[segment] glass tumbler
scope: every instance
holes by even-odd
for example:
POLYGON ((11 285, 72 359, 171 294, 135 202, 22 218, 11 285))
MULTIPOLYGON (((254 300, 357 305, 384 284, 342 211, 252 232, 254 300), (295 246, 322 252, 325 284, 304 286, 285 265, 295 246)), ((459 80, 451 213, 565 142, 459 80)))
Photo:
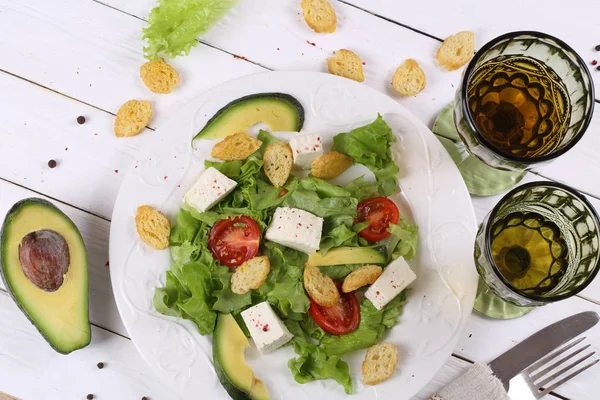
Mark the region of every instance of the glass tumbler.
POLYGON ((568 298, 582 291, 594 279, 600 267, 600 223, 597 212, 584 196, 568 186, 552 182, 533 182, 515 188, 502 198, 480 225, 476 239, 474 253, 475 263, 480 276, 480 282, 474 309, 480 313, 493 318, 508 319, 519 317, 529 312, 532 308, 568 298))
POLYGON ((543 33, 530 31, 520 31, 502 35, 483 46, 476 54, 464 72, 462 83, 455 95, 454 110, 454 121, 460 137, 466 145, 468 151, 486 164, 497 169, 519 171, 526 170, 560 156, 573 147, 581 138, 591 122, 594 106, 594 88, 590 72, 582 58, 569 46, 561 40, 543 33), (478 123, 482 108, 499 93, 493 92, 503 84, 509 89, 502 100, 508 107, 495 114, 496 121, 487 121, 494 126, 496 135, 505 136, 510 144, 502 146, 478 123), (518 125, 526 127, 525 133, 518 131, 518 125), (528 151, 529 146, 532 150, 543 146, 543 151, 528 151), (511 89, 516 95, 510 97, 511 89), (555 135, 556 139, 548 140, 555 135), (521 112, 512 113, 516 109, 521 112))

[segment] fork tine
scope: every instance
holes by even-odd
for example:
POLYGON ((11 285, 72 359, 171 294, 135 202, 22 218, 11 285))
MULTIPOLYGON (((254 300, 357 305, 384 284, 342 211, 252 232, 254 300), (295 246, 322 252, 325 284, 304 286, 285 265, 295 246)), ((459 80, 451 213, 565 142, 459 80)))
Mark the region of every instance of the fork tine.
POLYGON ((533 383, 538 387, 543 387, 569 370, 587 359, 595 354, 595 352, 592 352, 577 360, 567 366, 549 377, 545 379, 537 384, 533 383))
POLYGON ((581 373, 586 370, 590 368, 599 362, 600 362, 600 358, 579 369, 555 383, 550 386, 542 391, 537 393, 540 397, 538 398, 540 398, 549 393, 558 387, 581 373))
POLYGON ((542 358, 525 370, 528 374, 533 372, 545 365, 547 362, 551 361, 562 354, 581 342, 586 339, 586 337, 582 337, 578 339, 558 350, 542 358))
POLYGON ((530 376, 530 379, 535 382, 540 378, 544 376, 568 360, 574 357, 587 349, 592 345, 589 344, 585 346, 562 358, 546 368, 540 371, 534 375, 530 376))

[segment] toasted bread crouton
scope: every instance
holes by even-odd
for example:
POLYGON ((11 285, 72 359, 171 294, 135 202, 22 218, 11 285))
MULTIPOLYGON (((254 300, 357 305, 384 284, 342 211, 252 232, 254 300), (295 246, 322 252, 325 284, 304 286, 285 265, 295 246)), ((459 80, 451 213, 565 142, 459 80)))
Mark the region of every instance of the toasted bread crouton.
POLYGON ((316 177, 327 180, 328 179, 332 179, 338 176, 348 169, 353 163, 352 158, 342 153, 332 151, 322 155, 311 164, 311 174, 316 177))
POLYGON ((179 75, 176 70, 162 59, 155 59, 147 62, 140 67, 140 76, 146 86, 153 92, 162 94, 166 94, 170 93, 179 85, 180 81, 179 75))
POLYGON ((426 77, 424 72, 416 61, 412 59, 408 59, 398 67, 393 77, 392 82, 393 88, 403 96, 414 96, 424 89, 426 85, 426 77))
POLYGON ((129 100, 118 110, 114 125, 114 132, 117 137, 129 137, 138 135, 146 126, 152 117, 152 109, 150 101, 129 100))
POLYGON ((226 161, 239 160, 244 160, 259 149, 262 144, 262 142, 245 133, 238 133, 226 137, 214 146, 211 152, 211 156, 218 159, 226 161))
POLYGON ((382 382, 389 378, 394 374, 395 368, 398 362, 398 350, 393 344, 387 343, 380 343, 374 345, 369 348, 362 364, 363 383, 367 385, 374 385, 382 382))
POLYGON ((276 187, 282 187, 286 182, 291 172, 293 161, 293 155, 289 144, 279 141, 269 145, 265 151, 263 158, 264 165, 263 166, 265 173, 271 182, 276 187))
POLYGON ((235 270, 231 278, 231 288, 234 293, 241 295, 253 290, 258 289, 265 281, 270 271, 270 262, 268 256, 258 256, 260 257, 255 257, 245 262, 235 270))
POLYGON ((304 281, 304 286, 310 298, 318 304, 324 307, 331 307, 337 304, 340 298, 338 290, 334 282, 330 277, 323 275, 318 267, 306 265, 304 271, 303 277, 304 281))
POLYGON ((455 70, 466 64, 474 55, 474 36, 473 32, 467 31, 462 31, 454 35, 446 38, 436 53, 436 59, 441 67, 449 71, 455 70))
POLYGON ((303 15, 305 20, 311 29, 318 33, 332 33, 336 30, 337 20, 335 11, 331 5, 327 0, 302 0, 301 5, 303 11, 303 15))
POLYGON ((351 51, 343 49, 336 51, 335 55, 327 59, 328 71, 332 74, 348 78, 362 83, 364 80, 363 66, 362 61, 358 55, 351 51))
POLYGON ((343 282, 342 291, 346 293, 351 292, 360 288, 368 284, 374 283, 381 274, 383 270, 380 266, 374 265, 365 265, 359 267, 348 275, 346 277, 343 282))
POLYGON ((143 241, 154 249, 161 250, 166 249, 169 245, 169 238, 171 226, 170 222, 164 214, 147 205, 138 207, 135 219, 136 227, 138 234, 143 241))

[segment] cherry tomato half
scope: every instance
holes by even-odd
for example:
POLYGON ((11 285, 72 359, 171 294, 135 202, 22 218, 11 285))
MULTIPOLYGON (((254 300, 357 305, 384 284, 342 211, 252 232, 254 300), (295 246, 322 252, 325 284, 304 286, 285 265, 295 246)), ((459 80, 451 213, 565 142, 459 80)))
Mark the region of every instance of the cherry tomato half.
POLYGON ((309 312, 311 316, 315 321, 325 332, 336 335, 348 334, 357 329, 360 319, 360 310, 357 298, 353 292, 345 293, 341 292, 341 284, 337 283, 338 289, 340 293, 340 298, 337 304, 331 307, 322 307, 310 299, 310 303, 309 312))
POLYGON ((400 214, 398 208, 394 202, 385 197, 375 197, 370 199, 365 200, 358 204, 357 211, 357 216, 355 220, 355 224, 365 221, 369 221, 369 225, 358 233, 360 236, 371 242, 379 241, 389 236, 388 228, 390 223, 394 224, 398 223, 400 214))
POLYGON ((221 220, 214 225, 210 232, 208 240, 208 246, 214 258, 220 263, 229 266, 232 271, 244 262, 256 256, 258 252, 260 241, 260 231, 257 224, 252 218, 245 216, 239 216, 232 219, 225 219, 221 220))

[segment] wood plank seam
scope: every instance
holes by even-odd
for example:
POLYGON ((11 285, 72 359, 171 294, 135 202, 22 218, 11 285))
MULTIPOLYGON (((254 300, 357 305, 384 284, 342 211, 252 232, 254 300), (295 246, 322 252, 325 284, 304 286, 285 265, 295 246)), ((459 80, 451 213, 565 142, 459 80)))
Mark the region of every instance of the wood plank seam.
POLYGON ((0 176, 0 180, 19 187, 31 192, 37 194, 60 204, 68 206, 95 217, 110 223, 111 220, 100 215, 96 214, 72 204, 63 201, 56 198, 22 185, 11 181, 5 178, 1 177, 0 176))
MULTIPOLYGON (((4 69, 0 68, 0 72, 4 73, 13 77, 24 81, 56 94, 67 98, 71 100, 76 101, 82 104, 84 104, 95 109, 109 114, 116 117, 116 114, 104 109, 73 97, 48 87, 12 72, 8 71, 4 69)), ((149 129, 154 130, 153 128, 147 127, 149 129)))
POLYGON ((439 38, 433 35, 421 30, 391 19, 387 17, 377 14, 355 5, 342 0, 338 0, 338 3, 345 4, 343 5, 349 6, 367 13, 381 19, 404 28, 420 34, 440 42, 443 42, 444 39, 439 38))

